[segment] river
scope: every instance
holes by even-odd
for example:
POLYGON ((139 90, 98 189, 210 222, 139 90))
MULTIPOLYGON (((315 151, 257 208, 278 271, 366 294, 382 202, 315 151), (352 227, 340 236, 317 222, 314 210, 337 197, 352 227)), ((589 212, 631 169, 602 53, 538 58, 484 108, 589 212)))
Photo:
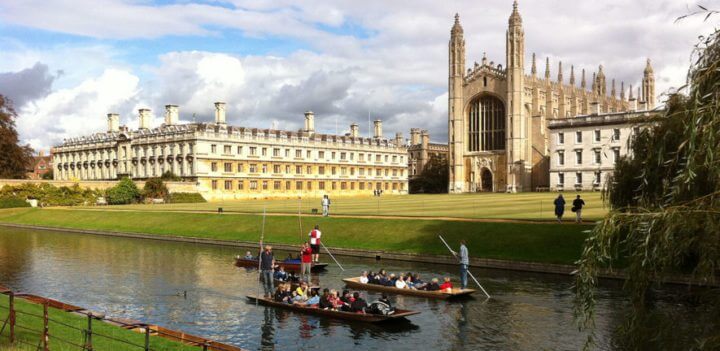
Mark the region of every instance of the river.
MULTIPOLYGON (((141 320, 254 350, 378 350, 580 350, 587 335, 578 331, 573 318, 572 278, 564 276, 481 269, 472 270, 493 297, 489 301, 478 295, 473 299, 451 302, 399 296, 391 298, 397 306, 423 312, 398 325, 371 325, 346 323, 248 304, 245 295, 258 293, 257 272, 233 266, 233 257, 240 253, 237 249, 207 245, 97 236, 64 232, 17 229, 0 226, 0 284, 16 290, 42 295, 116 316, 141 320)), ((364 269, 384 268, 391 272, 418 272, 425 278, 448 275, 457 280, 456 267, 358 258, 338 257, 347 271, 342 273, 335 265, 316 277, 324 287, 343 288, 341 278, 358 275, 364 269)), ((598 349, 611 349, 613 329, 620 323, 627 304, 618 282, 606 282, 598 292, 597 323, 598 349)), ((364 293, 370 301, 378 294, 364 293)))

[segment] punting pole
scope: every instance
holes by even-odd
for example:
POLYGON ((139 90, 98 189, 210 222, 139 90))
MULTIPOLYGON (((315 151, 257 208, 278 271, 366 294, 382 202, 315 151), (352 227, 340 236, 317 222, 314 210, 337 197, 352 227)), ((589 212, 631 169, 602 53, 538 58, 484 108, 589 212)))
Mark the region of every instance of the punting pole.
MULTIPOLYGON (((487 297, 488 298, 490 298, 490 296, 487 292, 475 277, 468 269, 468 274, 475 282, 480 288, 487 297)), ((458 258, 454 251, 451 248, 443 238, 440 234, 438 236, 448 249, 453 255, 456 259, 458 258)))
MULTIPOLYGON (((265 225, 266 211, 266 207, 264 207, 263 211, 263 215, 261 231, 260 245, 260 249, 258 257, 258 265, 259 281, 262 277, 261 262, 261 256, 263 252, 264 229, 265 225)), ((257 296, 259 298, 260 292, 260 284, 258 287, 258 291, 257 296)), ((256 299, 256 306, 257 306, 259 302, 258 301, 259 299, 256 299)), ((265 282, 261 282, 262 285, 265 282)))
POLYGON ((325 246, 323 242, 321 240, 321 244, 325 250, 326 250, 329 255, 341 269, 343 272, 344 270, 344 269, 340 264, 334 257, 331 253, 329 249, 325 246))
POLYGON ((301 199, 299 196, 298 207, 298 212, 299 230, 299 238, 302 243, 303 240, 303 233, 301 215, 301 199))

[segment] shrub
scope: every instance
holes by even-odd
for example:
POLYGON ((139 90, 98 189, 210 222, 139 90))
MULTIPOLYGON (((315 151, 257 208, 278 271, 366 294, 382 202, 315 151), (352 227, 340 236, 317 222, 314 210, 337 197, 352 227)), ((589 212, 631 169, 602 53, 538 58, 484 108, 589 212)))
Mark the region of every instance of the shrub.
POLYGON ((203 203, 208 201, 200 195, 202 194, 196 193, 171 193, 169 197, 169 203, 203 203))
POLYGON ((15 186, 5 185, 0 191, 0 198, 11 198, 23 200, 28 199, 37 199, 42 206, 71 206, 89 204, 95 203, 96 199, 99 195, 98 191, 87 189, 83 189, 76 184, 71 187, 56 187, 50 184, 44 183, 38 185, 30 183, 26 183, 15 186))
POLYGON ((24 200, 23 199, 15 198, 0 198, 0 208, 14 208, 27 207, 31 207, 31 205, 24 200))
POLYGON ((158 198, 167 199, 169 193, 168 189, 161 178, 149 178, 145 183, 143 191, 146 198, 158 198))
POLYGON ((164 181, 180 181, 183 179, 170 171, 168 170, 163 173, 160 178, 164 181))
POLYGON ((126 177, 125 177, 120 180, 118 184, 111 188, 106 190, 106 200, 108 204, 127 204, 134 203, 139 201, 141 197, 140 191, 139 190, 133 181, 126 177))

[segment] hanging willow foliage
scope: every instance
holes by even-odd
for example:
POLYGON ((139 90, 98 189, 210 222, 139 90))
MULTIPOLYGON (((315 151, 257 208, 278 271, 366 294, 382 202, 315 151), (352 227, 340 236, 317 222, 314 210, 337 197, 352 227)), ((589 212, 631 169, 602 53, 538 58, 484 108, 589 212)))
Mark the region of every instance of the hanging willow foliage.
POLYGON ((624 322, 613 341, 616 348, 632 350, 672 349, 659 340, 673 340, 680 328, 661 327, 656 317, 659 312, 653 308, 653 287, 672 276, 687 275, 692 281, 688 288, 705 313, 698 315, 700 328, 681 331, 693 335, 682 335, 691 344, 685 344, 682 349, 705 350, 719 350, 720 344, 720 292, 715 289, 697 287, 718 282, 720 262, 720 33, 716 32, 701 39, 694 52, 694 61, 688 73, 687 97, 677 92, 668 98, 664 115, 651 123, 633 140, 630 155, 618 161, 604 196, 612 211, 593 230, 586 242, 576 273, 575 315, 581 329, 589 331, 588 348, 593 344, 595 295, 600 271, 622 265, 628 277, 624 287, 630 299, 630 307, 624 322))

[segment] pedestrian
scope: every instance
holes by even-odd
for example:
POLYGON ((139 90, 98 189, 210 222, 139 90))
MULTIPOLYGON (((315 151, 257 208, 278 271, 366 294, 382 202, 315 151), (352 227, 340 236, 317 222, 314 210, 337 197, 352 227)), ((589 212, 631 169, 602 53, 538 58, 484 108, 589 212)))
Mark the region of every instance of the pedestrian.
POLYGON ((301 270, 300 272, 301 276, 301 280, 305 282, 309 282, 311 277, 312 255, 312 250, 306 241, 304 242, 301 248, 301 270))
POLYGON ((573 202, 573 206, 571 210, 576 213, 576 223, 581 223, 582 221, 582 209, 585 204, 584 200, 582 200, 580 195, 577 195, 576 199, 573 202))
POLYGON ((323 216, 327 217, 328 215, 329 217, 329 211, 330 203, 331 203, 328 195, 324 195, 321 201, 322 208, 323 212, 323 216))
POLYGON ((564 213, 564 207, 566 203, 562 195, 563 194, 559 194, 557 198, 554 200, 555 212, 556 217, 558 222, 562 222, 562 218, 564 213))
MULTIPOLYGON (((466 246, 466 242, 464 239, 460 241, 459 257, 460 261, 460 268, 461 286, 462 290, 467 288, 467 281, 469 262, 469 254, 468 250, 466 246)), ((458 255, 458 252, 452 252, 456 255, 458 255)))
POLYGON ((320 242, 322 233, 319 229, 319 225, 316 224, 313 230, 309 233, 310 241, 310 246, 312 251, 313 257, 313 262, 318 263, 319 261, 319 256, 321 241, 320 242))
POLYGON ((271 297, 274 291, 273 275, 275 263, 274 257, 271 246, 266 245, 264 251, 259 255, 261 275, 261 279, 263 283, 265 297, 271 297))

